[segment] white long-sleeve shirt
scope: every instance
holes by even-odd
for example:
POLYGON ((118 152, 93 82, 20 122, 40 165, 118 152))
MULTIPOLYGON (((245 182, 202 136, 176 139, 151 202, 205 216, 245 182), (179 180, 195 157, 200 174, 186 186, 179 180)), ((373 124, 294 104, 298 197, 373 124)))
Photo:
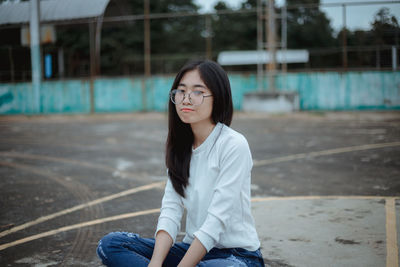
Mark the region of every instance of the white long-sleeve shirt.
POLYGON ((175 242, 177 234, 180 229, 180 224, 184 208, 187 210, 186 227, 186 234, 182 242, 191 244, 195 236, 209 252, 213 247, 222 248, 242 248, 253 251, 261 246, 255 229, 254 222, 251 212, 251 171, 253 163, 251 153, 247 141, 244 136, 222 123, 218 123, 204 142, 197 148, 193 150, 190 165, 189 185, 185 189, 185 198, 181 197, 174 189, 170 180, 168 179, 166 186, 156 232, 163 230, 167 232, 175 242))

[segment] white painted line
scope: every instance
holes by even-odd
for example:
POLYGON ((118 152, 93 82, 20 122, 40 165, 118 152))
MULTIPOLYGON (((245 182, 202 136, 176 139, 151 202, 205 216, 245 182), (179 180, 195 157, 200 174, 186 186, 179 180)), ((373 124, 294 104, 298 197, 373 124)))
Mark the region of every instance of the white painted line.
POLYGON ((163 186, 166 182, 158 182, 150 184, 130 189, 111 195, 101 198, 85 203, 76 206, 51 214, 44 216, 32 221, 23 224, 12 228, 2 232, 0 232, 0 238, 12 233, 19 231, 40 223, 50 220, 63 215, 71 213, 75 211, 83 209, 87 207, 95 205, 115 199, 121 197, 125 196, 139 192, 163 186))
POLYGON ((123 214, 115 216, 99 219, 94 220, 81 223, 63 227, 45 232, 14 241, 12 242, 0 245, 0 251, 11 247, 31 241, 45 237, 72 230, 80 228, 94 225, 112 221, 130 218, 136 217, 138 216, 151 214, 160 212, 160 209, 150 209, 148 210, 123 214))
POLYGON ((386 202, 385 206, 386 212, 386 246, 387 252, 386 263, 386 267, 398 267, 398 253, 397 234, 396 221, 395 198, 386 198, 386 202))
POLYGON ((255 167, 267 165, 277 163, 289 161, 311 157, 330 155, 350 152, 374 149, 387 147, 391 147, 400 146, 400 142, 393 142, 389 143, 371 144, 356 146, 339 148, 326 150, 307 153, 303 153, 291 155, 275 158, 264 160, 254 160, 253 166, 255 167))

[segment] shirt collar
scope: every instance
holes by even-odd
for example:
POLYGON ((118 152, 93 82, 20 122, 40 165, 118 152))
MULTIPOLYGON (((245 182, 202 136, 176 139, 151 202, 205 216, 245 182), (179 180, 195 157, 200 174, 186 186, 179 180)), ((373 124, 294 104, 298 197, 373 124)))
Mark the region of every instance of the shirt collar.
POLYGON ((218 137, 222 129, 223 125, 222 123, 218 122, 212 131, 206 139, 200 146, 195 149, 192 148, 192 154, 197 154, 205 150, 213 145, 218 137))

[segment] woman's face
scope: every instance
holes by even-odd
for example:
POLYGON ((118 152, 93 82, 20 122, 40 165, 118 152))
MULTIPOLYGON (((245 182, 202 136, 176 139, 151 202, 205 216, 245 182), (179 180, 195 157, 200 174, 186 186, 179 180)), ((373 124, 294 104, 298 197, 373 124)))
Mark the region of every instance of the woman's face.
POLYGON ((180 118, 184 123, 188 123, 192 125, 197 124, 205 124, 213 123, 211 117, 213 105, 213 98, 211 90, 205 85, 200 76, 199 71, 196 69, 191 71, 186 72, 180 81, 176 89, 178 89, 180 93, 184 93, 185 95, 183 102, 175 105, 177 113, 180 118), (192 99, 199 95, 208 96, 203 98, 203 103, 200 105, 193 105, 189 100, 189 94, 191 92, 192 102, 196 102, 192 99))

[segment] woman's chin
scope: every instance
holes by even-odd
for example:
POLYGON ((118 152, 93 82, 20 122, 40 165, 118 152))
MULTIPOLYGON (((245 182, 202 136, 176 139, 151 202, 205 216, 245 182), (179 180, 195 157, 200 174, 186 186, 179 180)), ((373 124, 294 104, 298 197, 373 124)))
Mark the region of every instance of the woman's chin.
POLYGON ((182 122, 186 123, 188 124, 193 123, 193 119, 186 115, 187 116, 183 115, 179 115, 180 118, 182 122))

